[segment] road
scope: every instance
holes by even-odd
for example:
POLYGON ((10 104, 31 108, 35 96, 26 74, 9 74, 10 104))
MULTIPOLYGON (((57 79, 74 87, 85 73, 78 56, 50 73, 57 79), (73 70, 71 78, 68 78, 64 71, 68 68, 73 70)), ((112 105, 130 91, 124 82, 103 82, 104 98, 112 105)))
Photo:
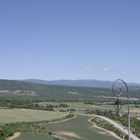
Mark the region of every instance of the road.
MULTIPOLYGON (((128 130, 126 129, 125 128, 125 127, 121 125, 110 119, 103 116, 95 115, 81 114, 77 114, 80 115, 88 116, 95 117, 93 116, 98 117, 108 122, 121 131, 125 134, 128 134, 128 130)), ((132 140, 140 140, 139 138, 132 133, 130 133, 130 136, 132 140)))

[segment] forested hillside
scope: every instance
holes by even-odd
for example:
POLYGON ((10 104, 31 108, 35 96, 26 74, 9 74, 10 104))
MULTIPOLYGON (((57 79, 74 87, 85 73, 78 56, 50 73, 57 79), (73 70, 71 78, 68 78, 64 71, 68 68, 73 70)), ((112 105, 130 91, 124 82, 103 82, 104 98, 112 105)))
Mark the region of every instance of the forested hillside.
MULTIPOLYGON (((92 100, 99 101, 97 100, 103 101, 110 100, 113 96, 111 89, 98 88, 82 87, 75 87, 63 86, 47 85, 41 84, 29 83, 21 81, 9 80, 0 80, 0 97, 4 97, 13 98, 11 97, 18 98, 22 98, 47 100, 64 100, 81 101, 92 100)), ((129 91, 130 97, 140 98, 140 90, 131 90, 129 91)))

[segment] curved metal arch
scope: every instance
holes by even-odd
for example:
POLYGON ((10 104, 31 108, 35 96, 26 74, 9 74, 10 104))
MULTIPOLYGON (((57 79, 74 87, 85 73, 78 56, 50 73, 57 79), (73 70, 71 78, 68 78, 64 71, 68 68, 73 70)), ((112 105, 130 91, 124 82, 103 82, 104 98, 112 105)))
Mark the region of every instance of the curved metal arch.
MULTIPOLYGON (((115 97, 116 95, 115 90, 114 90, 116 83, 121 82, 125 85, 127 94, 127 98, 129 98, 128 91, 128 87, 125 81, 121 79, 118 79, 114 81, 112 85, 112 91, 115 97)), ((120 94, 117 95, 120 96, 120 94)))
POLYGON ((117 97, 114 89, 117 82, 122 82, 125 86, 127 94, 127 100, 128 114, 128 140, 132 139, 131 138, 130 133, 130 117, 129 104, 129 98, 128 87, 125 81, 121 79, 117 79, 117 81, 116 79, 112 85, 112 91, 115 97, 116 95, 117 99, 118 99, 121 94, 118 94, 117 97))

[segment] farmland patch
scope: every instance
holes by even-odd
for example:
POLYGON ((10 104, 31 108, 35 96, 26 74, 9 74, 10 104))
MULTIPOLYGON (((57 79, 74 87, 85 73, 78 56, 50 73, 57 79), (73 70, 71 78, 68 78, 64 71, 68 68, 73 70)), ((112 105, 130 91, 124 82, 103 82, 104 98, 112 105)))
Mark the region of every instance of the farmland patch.
POLYGON ((28 122, 41 121, 45 120, 45 121, 57 119, 65 117, 68 113, 64 113, 49 111, 34 110, 30 109, 0 109, 0 124, 6 123, 19 122, 28 122))

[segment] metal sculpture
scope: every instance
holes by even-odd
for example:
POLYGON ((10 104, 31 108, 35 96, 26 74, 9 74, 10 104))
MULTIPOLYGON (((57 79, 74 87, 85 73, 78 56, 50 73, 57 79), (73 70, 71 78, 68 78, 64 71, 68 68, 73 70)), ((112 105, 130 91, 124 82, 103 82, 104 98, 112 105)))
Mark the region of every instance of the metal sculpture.
POLYGON ((119 101, 119 97, 125 92, 127 97, 127 103, 128 113, 127 111, 128 115, 128 140, 130 140, 130 117, 129 104, 129 100, 128 87, 126 83, 126 82, 121 79, 117 79, 117 81, 116 79, 112 85, 112 91, 114 95, 117 99, 114 104, 114 106, 116 110, 117 115, 119 115, 119 113, 121 109, 122 105, 120 99, 119 101))

